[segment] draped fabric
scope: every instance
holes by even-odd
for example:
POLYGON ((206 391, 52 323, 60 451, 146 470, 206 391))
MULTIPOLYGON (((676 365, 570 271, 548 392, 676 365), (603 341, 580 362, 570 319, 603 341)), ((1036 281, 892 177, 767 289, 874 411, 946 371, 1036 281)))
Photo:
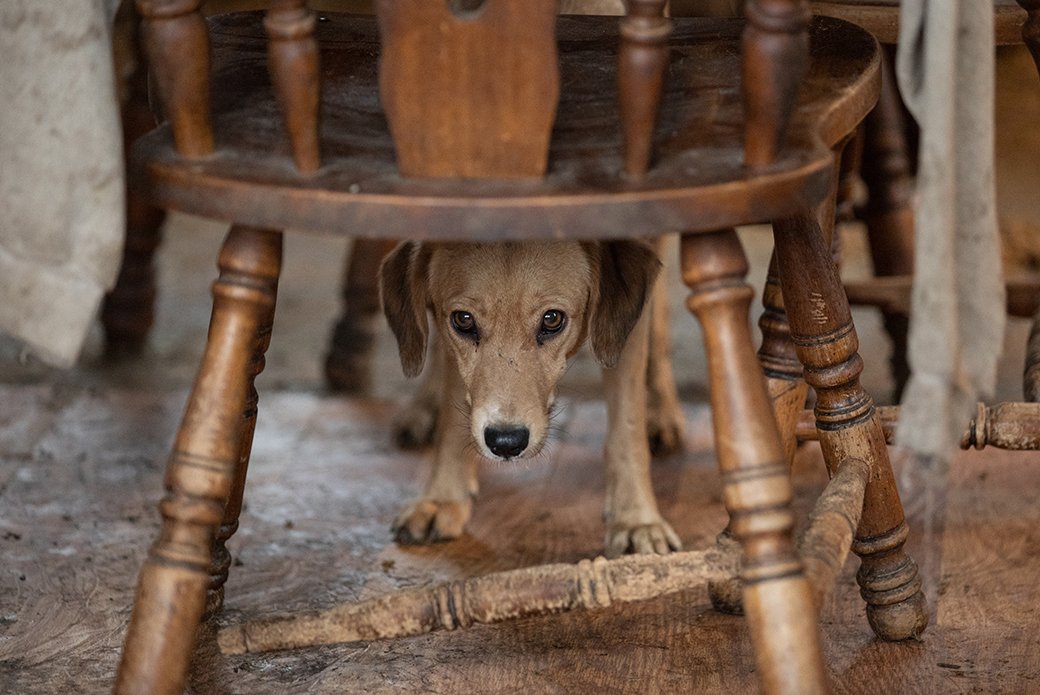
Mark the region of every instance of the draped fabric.
POLYGON ((976 0, 902 0, 896 69, 899 86, 905 102, 921 128, 915 216, 915 276, 912 293, 909 356, 912 373, 902 404, 896 444, 909 449, 921 467, 943 473, 967 426, 977 400, 992 395, 1004 331, 1005 307, 994 191, 994 75, 993 4, 976 0))
POLYGON ((119 0, 5 0, 0 3, 0 330, 23 340, 34 353, 55 366, 70 366, 75 360, 105 291, 114 283, 121 260, 125 223, 122 141, 112 59, 111 26, 119 0))

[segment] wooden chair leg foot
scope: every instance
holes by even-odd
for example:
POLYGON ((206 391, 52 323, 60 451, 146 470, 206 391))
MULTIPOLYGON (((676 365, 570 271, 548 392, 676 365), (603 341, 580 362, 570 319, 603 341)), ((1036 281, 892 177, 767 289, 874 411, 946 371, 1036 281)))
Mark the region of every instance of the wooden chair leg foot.
POLYGON ((282 233, 234 225, 220 253, 220 276, 213 286, 214 303, 208 342, 167 469, 165 481, 167 494, 159 506, 163 521, 161 536, 152 547, 140 575, 133 610, 115 686, 116 694, 179 695, 183 690, 197 630, 205 609, 214 540, 222 523, 239 467, 242 452, 243 408, 247 402, 257 335, 273 313, 275 286, 280 268, 282 233))
POLYGON ((776 251, 785 307, 798 356, 805 367, 805 380, 818 394, 815 411, 821 447, 831 476, 846 458, 858 458, 868 462, 873 470, 864 495, 864 505, 853 548, 863 561, 859 577, 872 628, 882 639, 897 640, 918 637, 929 621, 916 564, 902 549, 908 532, 889 459, 881 423, 871 398, 858 383, 863 364, 857 352, 858 341, 845 295, 815 214, 810 211, 773 223, 776 251))
POLYGON ((921 588, 922 584, 915 561, 903 552, 903 546, 909 531, 905 522, 886 535, 869 539, 856 538, 851 549, 861 558, 862 563, 856 577, 861 589, 861 595, 867 604, 866 614, 871 628, 878 637, 890 641, 897 641, 918 638, 928 625, 929 614, 921 588))

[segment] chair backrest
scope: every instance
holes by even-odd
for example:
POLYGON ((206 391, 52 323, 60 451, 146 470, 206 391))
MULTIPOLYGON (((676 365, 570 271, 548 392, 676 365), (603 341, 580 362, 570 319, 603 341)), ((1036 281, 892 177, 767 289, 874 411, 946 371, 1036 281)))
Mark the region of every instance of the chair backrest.
MULTIPOLYGON (((401 174, 412 176, 517 178, 542 176, 546 172, 549 140, 560 86, 555 45, 555 0, 376 0, 383 43, 380 78, 382 99, 395 141, 401 174)), ((768 165, 779 153, 808 60, 809 0, 747 0, 748 27, 744 38, 745 160, 749 166, 768 165)), ((156 87, 179 152, 186 157, 206 156, 214 150, 209 103, 209 45, 205 21, 199 12, 200 0, 135 0, 143 19, 142 31, 156 87)), ((313 35, 315 16, 302 0, 271 0, 265 24, 270 41, 270 72, 298 170, 308 172, 319 168, 319 55, 313 35)), ((635 179, 646 172, 651 162, 653 132, 668 59, 667 0, 626 0, 627 16, 622 20, 619 71, 620 112, 624 131, 626 173, 635 179)))

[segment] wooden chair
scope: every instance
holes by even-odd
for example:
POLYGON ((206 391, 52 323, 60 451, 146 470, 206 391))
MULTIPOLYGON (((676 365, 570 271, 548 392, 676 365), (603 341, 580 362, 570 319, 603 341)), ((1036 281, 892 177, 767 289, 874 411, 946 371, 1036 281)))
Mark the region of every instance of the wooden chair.
MULTIPOLYGON (((883 44, 883 79, 880 101, 865 120, 859 150, 848 164, 848 171, 860 170, 868 192, 867 203, 861 214, 867 228, 875 275, 880 281, 853 283, 846 287, 851 303, 877 306, 881 309, 887 331, 893 342, 891 364, 897 402, 910 375, 906 356, 910 289, 914 257, 914 240, 912 198, 913 179, 916 168, 916 127, 907 113, 898 92, 894 72, 894 48, 898 41, 899 0, 812 0, 813 14, 844 19, 867 29, 883 44)), ((1040 3, 1036 0, 993 0, 995 44, 999 46, 1026 43, 1040 72, 1040 3)), ((1008 286, 1008 311, 1013 317, 1034 318, 1035 334, 1040 337, 1040 278, 1013 281, 1008 286)), ((1025 390, 1030 401, 1040 399, 1040 342, 1039 338, 1030 350, 1030 363, 1037 365, 1026 378, 1025 390)))
MULTIPOLYGON (((609 18, 555 18, 551 0, 424 3, 378 2, 379 19, 307 12, 303 0, 274 0, 269 11, 202 20, 196 0, 138 0, 154 81, 168 122, 137 143, 131 173, 144 195, 157 205, 233 222, 220 256, 208 342, 167 469, 162 531, 141 571, 115 692, 178 693, 183 689, 198 624, 221 605, 230 558, 224 544, 237 527, 257 405, 253 379, 262 370, 274 313, 283 229, 394 238, 486 240, 650 236, 682 229, 682 277, 691 290, 688 306, 704 327, 717 451, 732 535, 743 549, 742 598, 751 628, 762 689, 770 694, 826 692, 812 593, 793 542, 792 490, 784 450, 802 413, 785 370, 799 360, 817 393, 819 432, 829 471, 860 467, 862 512, 852 549, 863 559, 859 577, 872 628, 886 640, 920 635, 928 620, 914 562, 903 551, 907 530, 875 409, 860 385, 855 331, 829 249, 836 181, 835 154, 871 108, 879 90, 879 49, 868 33, 841 21, 812 19, 803 0, 752 0, 746 24, 739 20, 669 21, 663 0, 632 0, 622 25, 609 18), (782 432, 750 338, 747 263, 732 225, 775 220, 778 292, 773 292, 765 357, 782 432), (430 26, 455 31, 451 50, 429 52, 430 26)), ((840 567, 852 538, 848 535, 823 564, 840 567)))

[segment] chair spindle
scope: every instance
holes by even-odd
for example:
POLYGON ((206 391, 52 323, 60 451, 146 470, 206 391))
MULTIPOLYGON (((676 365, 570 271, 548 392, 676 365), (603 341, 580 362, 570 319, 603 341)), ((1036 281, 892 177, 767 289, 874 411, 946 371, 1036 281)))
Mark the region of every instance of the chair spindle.
POLYGON ((809 54, 808 33, 811 12, 808 0, 749 0, 744 8, 748 22, 743 38, 743 65, 742 72, 745 112, 745 163, 750 166, 763 166, 773 162, 782 146, 802 81, 807 71, 809 54))
POLYGON ((637 178, 646 173, 651 162, 653 133, 657 121, 668 58, 668 40, 672 31, 672 22, 665 14, 668 0, 626 0, 627 15, 620 25, 621 41, 618 78, 621 120, 623 125, 625 170, 630 177, 637 178))
POLYGON ((269 39, 269 68, 277 99, 291 143, 294 160, 298 171, 312 172, 320 168, 320 157, 318 135, 320 100, 320 85, 318 48, 314 36, 315 14, 306 7, 306 0, 273 0, 264 22, 269 39))
POLYGON ((153 72, 160 102, 166 119, 170 122, 177 151, 185 157, 196 158, 211 154, 214 148, 210 117, 209 59, 209 41, 206 23, 199 10, 201 0, 137 0, 137 8, 142 17, 142 29, 148 60, 153 72))

